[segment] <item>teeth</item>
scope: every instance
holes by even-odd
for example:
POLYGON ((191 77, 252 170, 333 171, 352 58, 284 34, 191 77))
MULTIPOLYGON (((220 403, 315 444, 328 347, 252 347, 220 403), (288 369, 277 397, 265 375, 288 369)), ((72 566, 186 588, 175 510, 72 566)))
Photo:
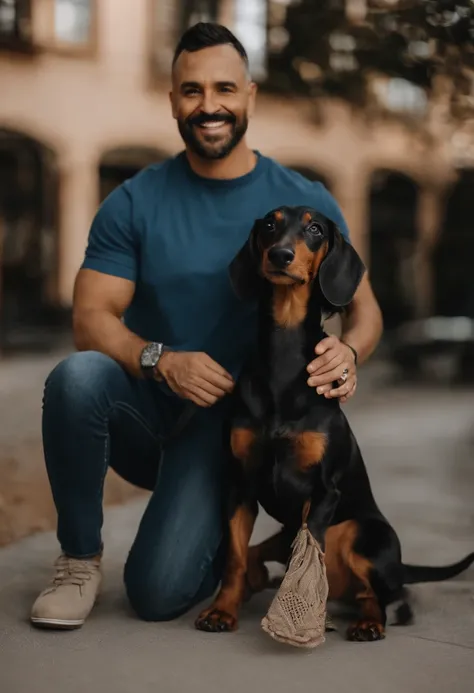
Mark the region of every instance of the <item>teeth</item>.
POLYGON ((225 124, 224 121, 209 121, 204 123, 203 124, 202 122, 201 127, 210 128, 215 128, 219 127, 224 124, 225 124))

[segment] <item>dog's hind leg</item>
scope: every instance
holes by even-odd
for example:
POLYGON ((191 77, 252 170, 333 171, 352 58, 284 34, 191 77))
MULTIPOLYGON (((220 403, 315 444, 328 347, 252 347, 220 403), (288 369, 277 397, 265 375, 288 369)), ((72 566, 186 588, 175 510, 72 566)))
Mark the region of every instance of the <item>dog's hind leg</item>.
POLYGON ((261 591, 268 587, 272 587, 276 585, 269 582, 269 575, 265 563, 270 562, 277 562, 287 566, 291 553, 291 547, 294 537, 294 533, 284 528, 279 532, 260 543, 260 544, 249 547, 247 573, 247 599, 253 594, 261 591))
POLYGON ((375 518, 358 523, 354 521, 347 522, 340 549, 342 558, 352 574, 355 599, 358 603, 360 612, 359 619, 348 628, 347 635, 348 639, 354 641, 371 641, 380 640, 385 637, 386 616, 386 605, 403 597, 402 566, 398 538, 393 529, 385 520, 375 518))

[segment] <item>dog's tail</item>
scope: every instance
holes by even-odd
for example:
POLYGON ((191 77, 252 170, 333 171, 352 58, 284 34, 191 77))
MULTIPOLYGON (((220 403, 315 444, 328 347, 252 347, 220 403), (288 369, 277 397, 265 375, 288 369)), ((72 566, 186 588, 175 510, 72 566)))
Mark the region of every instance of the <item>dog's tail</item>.
POLYGON ((403 564, 403 569, 404 573, 403 582, 406 585, 419 583, 443 581, 452 578, 456 576, 468 568, 474 561, 474 553, 471 553, 459 562, 447 566, 437 567, 411 565, 403 564))

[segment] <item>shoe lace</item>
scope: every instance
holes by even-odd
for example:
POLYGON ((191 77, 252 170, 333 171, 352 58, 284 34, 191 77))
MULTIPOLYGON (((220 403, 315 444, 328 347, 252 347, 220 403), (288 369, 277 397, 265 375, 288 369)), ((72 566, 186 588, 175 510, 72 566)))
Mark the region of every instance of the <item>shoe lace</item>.
POLYGON ((49 589, 54 590, 61 586, 68 585, 75 585, 82 588, 86 581, 90 580, 99 567, 95 562, 70 558, 66 556, 60 556, 55 563, 56 574, 54 576, 49 589))

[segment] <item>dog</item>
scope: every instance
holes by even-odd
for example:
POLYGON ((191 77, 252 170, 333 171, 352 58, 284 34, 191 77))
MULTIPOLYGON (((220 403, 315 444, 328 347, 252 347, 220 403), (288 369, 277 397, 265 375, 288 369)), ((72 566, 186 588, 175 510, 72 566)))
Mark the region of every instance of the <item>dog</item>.
POLYGON ((212 605, 199 615, 194 626, 209 633, 236 630, 238 614, 248 588, 252 593, 263 589, 268 583, 267 560, 288 564, 292 543, 303 521, 324 550, 330 600, 356 600, 359 619, 348 627, 347 638, 353 641, 376 641, 385 637, 387 605, 398 602, 398 623, 410 623, 413 614, 407 599, 406 585, 452 578, 474 562, 474 552, 456 564, 442 568, 404 565, 398 535, 377 506, 359 446, 337 399, 327 399, 307 385, 307 365, 314 357, 314 347, 325 335, 322 325, 329 315, 342 311, 350 303, 366 270, 362 260, 334 223, 315 210, 304 207, 280 207, 255 222, 247 242, 229 266, 230 277, 236 293, 243 300, 258 299, 258 348, 240 375, 235 389, 230 436, 232 483, 228 554, 220 590, 212 605), (283 526, 281 532, 249 550, 249 544, 259 505, 283 526))

